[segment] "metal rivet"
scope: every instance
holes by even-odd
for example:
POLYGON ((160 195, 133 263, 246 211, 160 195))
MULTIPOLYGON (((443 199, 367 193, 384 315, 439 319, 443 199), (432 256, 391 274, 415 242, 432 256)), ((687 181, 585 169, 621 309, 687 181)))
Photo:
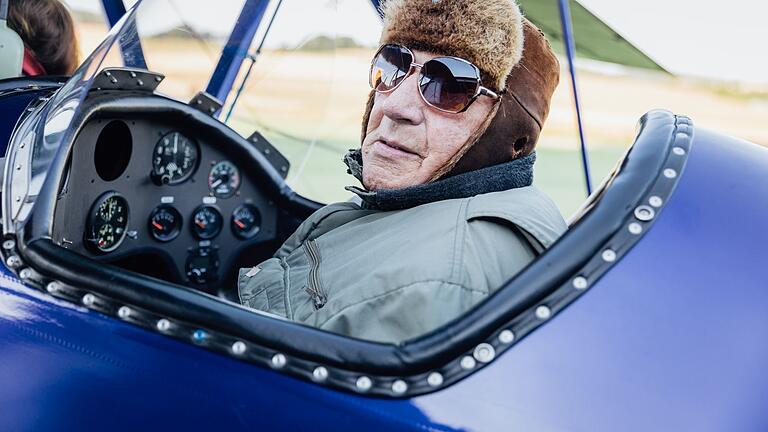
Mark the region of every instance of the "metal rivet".
POLYGON ((408 390, 408 386, 406 382, 402 380, 395 380, 392 384, 392 389, 393 393, 398 394, 403 394, 408 390))
POLYGON ((469 370, 473 369, 476 365, 476 363, 475 359, 471 356, 466 356, 461 359, 460 364, 461 368, 465 370, 469 370))
POLYGON ((358 391, 363 392, 367 392, 372 386, 372 381, 369 377, 365 376, 360 376, 356 381, 356 387, 358 391))
POLYGON ((579 277, 574 278, 572 283, 573 287, 579 290, 583 290, 587 288, 588 288, 588 282, 586 278, 582 276, 577 276, 579 277))
POLYGON ((155 76, 155 81, 159 83, 160 82, 162 81, 162 78, 158 76, 156 78, 155 76))
POLYGON ((322 382, 326 380, 328 378, 329 374, 328 369, 322 366, 318 366, 313 370, 312 377, 314 381, 318 382, 322 382))
POLYGON ((677 173, 674 169, 668 168, 669 169, 665 169, 663 173, 666 178, 672 179, 676 177, 677 177, 677 173))
POLYGON ((632 234, 637 235, 641 234, 643 230, 642 225, 638 224, 640 223, 632 222, 634 223, 630 223, 628 227, 628 231, 632 234))
POLYGON ((20 164, 19 163, 16 167, 16 170, 19 171, 22 169, 22 165, 20 164))
POLYGON ((540 319, 545 320, 551 317, 551 312, 550 308, 544 305, 543 305, 536 307, 535 313, 536 317, 540 319))
POLYGON ((682 156, 686 154, 686 150, 681 147, 674 147, 672 150, 675 155, 682 156))
POLYGON ((613 262, 615 261, 617 257, 616 252, 611 249, 607 249, 603 251, 602 255, 602 259, 606 262, 613 262))
POLYGON ((16 196, 15 199, 16 202, 20 202, 22 198, 20 197, 22 196, 16 196))
POLYGON ((131 314, 131 310, 128 306, 123 306, 118 309, 118 317, 122 319, 127 319, 131 314))
POLYGON ((12 249, 14 248, 16 244, 14 240, 7 240, 3 242, 3 248, 6 249, 12 249))
POLYGON ((113 84, 115 84, 119 81, 115 78, 113 76, 110 80, 110 82, 113 84))
POLYGON ((156 326, 159 331, 164 332, 170 329, 171 324, 169 320, 165 319, 161 319, 157 322, 156 326))
POLYGON ((130 72, 131 79, 132 78, 136 78, 137 76, 135 72, 130 72))
POLYGON ((86 293, 82 298, 82 302, 85 306, 89 306, 93 305, 96 299, 94 295, 90 293, 86 293))
POLYGON ((427 378, 427 382, 430 386, 435 387, 442 385, 442 384, 444 380, 442 375, 438 372, 433 372, 429 374, 427 378))
POLYGON ((649 199, 649 204, 654 207, 658 208, 662 206, 663 205, 663 201, 661 197, 655 196, 651 196, 649 199))
POLYGON ((47 284, 46 287, 47 292, 53 294, 58 292, 60 288, 60 284, 56 281, 52 281, 47 284))
POLYGON ((278 369, 282 368, 286 365, 287 361, 287 359, 284 354, 278 353, 272 356, 271 363, 272 367, 278 369))
POLYGON ((502 331, 501 331, 498 337, 499 342, 503 344, 508 344, 513 342, 515 338, 515 335, 512 330, 506 329, 502 331))
POLYGON ((193 341, 196 343, 201 343, 205 341, 207 337, 207 333, 203 330, 202 329, 198 329, 193 332, 192 337, 193 341))
POLYGON ((634 211, 634 215, 636 219, 646 222, 652 220, 655 216, 655 210, 647 205, 642 205, 637 207, 634 211))
POLYGON ((244 354, 246 351, 247 347, 245 343, 241 341, 237 341, 235 342, 234 342, 231 348, 232 353, 239 356, 240 355, 244 354))
POLYGON ((139 86, 143 86, 144 84, 144 82, 140 79, 137 80, 137 85, 139 86))
POLYGON ((22 263, 21 259, 17 256, 16 255, 12 255, 7 258, 6 263, 7 266, 12 269, 18 268, 22 263))
POLYGON ((481 343, 474 349, 473 353, 473 357, 478 361, 482 363, 488 363, 492 361, 495 357, 495 350, 493 346, 487 343, 481 343))
POLYGON ((111 75, 112 74, 108 71, 104 71, 105 76, 110 77, 111 75))
POLYGON ((28 279, 32 277, 32 270, 31 270, 28 268, 23 268, 19 273, 19 277, 22 279, 28 279))

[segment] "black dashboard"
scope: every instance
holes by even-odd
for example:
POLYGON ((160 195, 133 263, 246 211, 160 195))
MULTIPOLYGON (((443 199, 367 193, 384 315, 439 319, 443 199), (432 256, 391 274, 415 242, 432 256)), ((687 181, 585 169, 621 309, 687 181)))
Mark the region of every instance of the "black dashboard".
POLYGON ((171 282, 218 294, 234 288, 238 268, 256 264, 271 255, 291 228, 281 226, 279 202, 264 188, 264 170, 254 169, 254 161, 233 150, 243 146, 220 141, 210 129, 182 112, 133 109, 128 113, 102 109, 83 121, 75 138, 56 201, 51 231, 52 239, 56 244, 96 260, 171 282))

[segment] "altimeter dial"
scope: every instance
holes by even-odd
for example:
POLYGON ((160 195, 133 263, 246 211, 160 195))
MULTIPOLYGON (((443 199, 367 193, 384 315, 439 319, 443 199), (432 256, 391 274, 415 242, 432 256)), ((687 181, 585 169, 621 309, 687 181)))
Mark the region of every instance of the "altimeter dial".
POLYGON ((199 157, 199 152, 197 144, 191 139, 178 132, 172 132, 163 136, 156 144, 153 151, 152 160, 152 169, 151 178, 158 184, 168 184, 173 185, 181 183, 187 180, 195 171, 198 165, 199 157))
POLYGON ((107 192, 97 199, 91 207, 86 225, 86 243, 100 252, 108 253, 118 248, 124 239, 126 234, 129 216, 129 208, 126 199, 116 192, 107 192))

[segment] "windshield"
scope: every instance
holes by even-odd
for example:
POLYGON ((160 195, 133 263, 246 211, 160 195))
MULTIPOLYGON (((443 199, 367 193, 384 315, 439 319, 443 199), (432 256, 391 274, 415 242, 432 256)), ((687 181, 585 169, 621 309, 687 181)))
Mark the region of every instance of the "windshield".
POLYGON ((8 148, 5 178, 11 180, 6 182, 3 203, 4 233, 14 232, 26 222, 52 162, 60 148, 60 143, 71 141, 73 131, 69 128, 92 84, 95 76, 105 67, 133 67, 162 73, 166 78, 157 89, 158 93, 186 102, 205 87, 213 69, 243 6, 244 0, 221 0, 214 9, 206 0, 146 0, 136 2, 83 62, 68 81, 58 90, 48 102, 39 106, 24 119, 16 130, 8 148), (203 15, 189 11, 208 11, 208 15, 203 15))
POLYGON ((290 160, 291 166, 287 179, 289 185, 300 194, 320 202, 342 201, 350 197, 343 187, 356 183, 348 174, 342 158, 348 150, 360 146, 361 120, 369 90, 367 75, 371 59, 377 49, 382 23, 377 13, 369 0, 347 0, 308 2, 303 0, 284 0, 273 3, 266 13, 265 21, 275 17, 267 33, 265 24, 255 37, 249 53, 256 65, 251 69, 251 60, 245 61, 221 119, 245 137, 257 130, 290 160))

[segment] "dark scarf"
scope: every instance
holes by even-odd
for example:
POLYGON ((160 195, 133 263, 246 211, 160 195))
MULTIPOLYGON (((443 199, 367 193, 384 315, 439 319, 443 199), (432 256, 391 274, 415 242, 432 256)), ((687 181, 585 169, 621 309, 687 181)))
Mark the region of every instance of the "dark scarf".
MULTIPOLYGON (((399 189, 387 189, 372 191, 354 186, 349 186, 345 189, 358 195, 363 201, 364 208, 388 211, 405 209, 429 203, 443 200, 468 198, 476 195, 530 186, 533 182, 533 168, 536 158, 535 152, 527 156, 508 162, 440 179, 431 183, 399 189)), ((362 183, 362 152, 358 149, 352 149, 345 155, 344 161, 348 167, 348 173, 352 175, 362 183)))

